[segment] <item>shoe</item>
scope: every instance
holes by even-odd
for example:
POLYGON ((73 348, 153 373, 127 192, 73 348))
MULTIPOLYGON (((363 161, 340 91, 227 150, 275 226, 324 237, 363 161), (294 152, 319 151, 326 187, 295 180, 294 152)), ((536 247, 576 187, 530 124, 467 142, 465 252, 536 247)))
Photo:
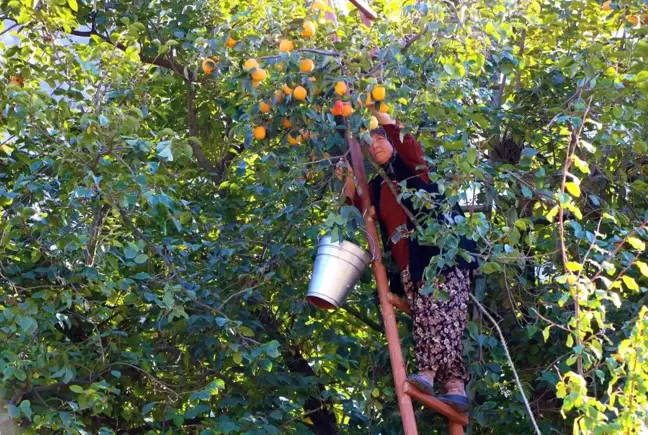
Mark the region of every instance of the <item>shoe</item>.
POLYGON ((430 395, 434 395, 434 385, 433 381, 427 376, 420 374, 412 374, 407 377, 407 381, 415 386, 420 390, 430 395))
POLYGON ((465 396, 457 394, 445 394, 437 397, 439 400, 453 408, 456 411, 460 413, 468 413, 471 408, 470 400, 465 396))

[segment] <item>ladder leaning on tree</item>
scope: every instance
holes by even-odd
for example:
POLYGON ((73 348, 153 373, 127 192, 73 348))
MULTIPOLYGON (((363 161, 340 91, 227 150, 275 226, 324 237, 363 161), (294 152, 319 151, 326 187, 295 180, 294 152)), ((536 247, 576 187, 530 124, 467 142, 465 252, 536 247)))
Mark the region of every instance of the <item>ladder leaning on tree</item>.
MULTIPOLYGON (((389 286, 385 267, 382 261, 381 251, 377 248, 372 266, 374 277, 376 281, 385 330, 397 397, 405 435, 414 435, 418 434, 412 401, 412 397, 426 406, 448 418, 449 424, 449 434, 454 435, 464 435, 463 426, 468 424, 467 416, 459 413, 449 406, 432 396, 424 393, 406 381, 406 374, 404 361, 397 327, 394 306, 411 315, 410 309, 407 302, 389 292, 389 286)), ((372 210, 371 200, 368 195, 369 191, 364 168, 364 158, 358 141, 350 136, 348 143, 355 175, 360 188, 358 192, 361 199, 361 211, 364 218, 366 229, 373 240, 379 240, 375 219, 368 210, 372 210)))
MULTIPOLYGON (((381 252, 377 248, 372 267, 377 286, 384 325, 388 343, 388 347, 398 403, 405 435, 417 435, 418 433, 412 401, 412 397, 426 406, 448 418, 450 435, 464 435, 463 426, 468 424, 468 417, 459 413, 433 396, 424 393, 406 381, 405 367, 396 322, 394 306, 411 315, 408 303, 389 292, 386 270, 382 262, 381 252)), ((361 211, 365 221, 366 228, 373 240, 380 240, 374 218, 367 210, 372 210, 371 201, 367 194, 369 190, 364 169, 364 158, 358 141, 350 137, 348 143, 351 154, 354 173, 361 188, 358 193, 361 199, 361 211)), ((361 17, 364 23, 370 26, 377 16, 365 0, 349 0, 361 13, 361 17)), ((336 22, 336 15, 333 0, 328 0, 328 4, 331 11, 326 14, 327 19, 336 22)), ((332 33, 331 38, 336 39, 337 35, 332 33)))

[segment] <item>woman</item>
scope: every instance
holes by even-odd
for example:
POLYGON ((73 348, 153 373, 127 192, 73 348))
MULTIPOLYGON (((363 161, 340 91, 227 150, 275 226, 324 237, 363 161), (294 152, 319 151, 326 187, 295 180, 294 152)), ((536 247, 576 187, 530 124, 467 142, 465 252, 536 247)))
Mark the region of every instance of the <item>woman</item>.
MULTIPOLYGON (((476 261, 469 262, 457 255, 454 266, 445 268, 433 281, 433 285, 449 296, 446 300, 441 300, 429 292, 421 291, 425 284, 423 273, 431 258, 440 252, 437 247, 421 245, 413 238, 407 238, 406 234, 393 238, 394 234, 415 228, 402 206, 407 207, 416 216, 421 210, 415 210, 409 200, 405 200, 400 204, 383 178, 379 176, 370 181, 369 192, 380 224, 386 249, 389 249, 400 273, 400 279, 413 315, 413 334, 418 373, 408 376, 408 381, 429 394, 434 394, 433 385, 436 380, 446 392, 438 398, 462 413, 471 409, 463 385, 470 379, 463 363, 463 349, 462 338, 467 320, 467 308, 471 270, 477 267, 476 261)), ((370 132, 372 143, 369 147, 371 157, 382 166, 397 191, 397 182, 406 181, 408 189, 423 190, 435 195, 436 209, 432 212, 440 220, 448 222, 448 213, 439 212, 445 197, 439 195, 437 185, 430 181, 422 148, 410 134, 406 134, 401 138, 402 125, 397 123, 387 114, 372 109, 381 126, 370 132)), ((346 177, 344 191, 349 201, 359 208, 360 203, 351 171, 346 177)), ((471 252, 475 252, 475 242, 462 238, 459 247, 471 252)), ((458 205, 453 208, 450 218, 463 214, 458 205)))

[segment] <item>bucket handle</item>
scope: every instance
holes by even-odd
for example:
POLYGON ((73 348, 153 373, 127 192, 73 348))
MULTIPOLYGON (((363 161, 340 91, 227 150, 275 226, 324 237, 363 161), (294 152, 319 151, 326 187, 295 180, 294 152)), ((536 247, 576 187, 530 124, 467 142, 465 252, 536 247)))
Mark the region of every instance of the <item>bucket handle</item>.
MULTIPOLYGON (((378 259, 377 252, 378 247, 376 242, 369 232, 365 229, 364 228, 360 228, 366 235, 367 236, 367 240, 371 242, 370 244, 372 259, 371 257, 370 263, 372 263, 376 260, 378 259)), ((317 237, 318 241, 318 243, 321 238, 320 234, 317 237)))
POLYGON ((376 242, 369 232, 366 229, 362 228, 361 229, 365 234, 366 232, 367 240, 371 240, 371 244, 373 248, 371 251, 372 258, 369 263, 373 263, 376 260, 378 259, 377 252, 378 247, 376 242))

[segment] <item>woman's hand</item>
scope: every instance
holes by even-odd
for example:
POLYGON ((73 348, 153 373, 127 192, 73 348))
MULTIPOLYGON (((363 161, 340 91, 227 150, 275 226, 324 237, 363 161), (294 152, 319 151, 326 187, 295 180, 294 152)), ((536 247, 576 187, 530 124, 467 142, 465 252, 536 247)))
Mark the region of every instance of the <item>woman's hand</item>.
POLYGON ((343 194, 353 202, 355 198, 356 192, 356 185, 355 185, 353 169, 348 164, 344 158, 341 158, 336 167, 336 176, 340 181, 344 180, 343 194))
POLYGON ((377 111, 376 104, 375 104, 371 106, 370 107, 373 115, 375 116, 378 121, 380 125, 386 125, 395 124, 396 122, 391 117, 388 113, 383 113, 378 110, 377 111))

